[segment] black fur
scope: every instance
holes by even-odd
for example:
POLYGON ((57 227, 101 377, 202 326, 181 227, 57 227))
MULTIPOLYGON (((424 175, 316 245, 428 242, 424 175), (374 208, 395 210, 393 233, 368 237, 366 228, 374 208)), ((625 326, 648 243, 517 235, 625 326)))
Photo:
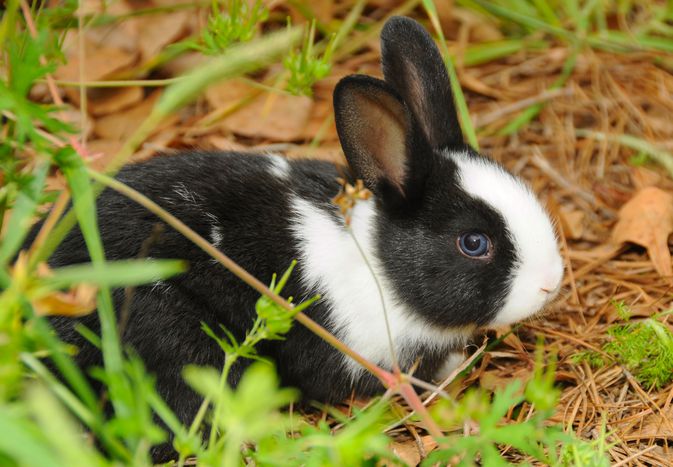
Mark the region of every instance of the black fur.
MULTIPOLYGON (((460 190, 454 162, 441 152, 448 147, 481 157, 463 143, 442 61, 429 36, 411 20, 396 18, 387 23, 383 33, 383 57, 386 82, 362 77, 344 79, 335 93, 336 125, 355 178, 363 178, 376 196, 376 252, 398 297, 429 324, 439 327, 482 325, 490 320, 506 295, 516 254, 502 219, 495 211, 460 190), (372 124, 398 126, 394 129, 382 128, 382 135, 403 134, 404 138, 386 147, 397 154, 395 164, 387 164, 386 154, 366 140, 367 133, 353 129, 352 122, 363 121, 370 125, 367 105, 354 106, 353 96, 380 104, 384 118, 372 124), (496 253, 491 260, 479 261, 461 256, 455 242, 462 232, 480 230, 490 236, 496 253), (423 96, 408 90, 421 88, 423 96)), ((292 233, 291 195, 306 199, 341 223, 341 217, 330 201, 340 190, 336 178, 345 172, 328 163, 315 161, 292 161, 287 179, 272 174, 269 156, 196 152, 158 158, 122 169, 117 178, 154 200, 207 239, 218 226, 219 249, 259 279, 269 281, 273 273, 282 273, 301 252, 292 233)), ((202 321, 217 330, 221 323, 241 341, 254 320, 254 305, 259 295, 167 225, 148 251, 151 258, 179 258, 189 261, 189 272, 161 283, 136 288, 122 340, 142 357, 149 372, 157 376, 157 390, 184 423, 190 423, 201 401, 184 383, 180 373, 186 363, 222 368, 224 356, 217 344, 200 330, 202 321)), ((259 353, 275 360, 282 383, 300 388, 304 399, 338 403, 354 393, 362 397, 380 392, 383 386, 365 372, 353 380, 342 355, 302 326, 295 324, 285 340, 261 343, 259 353)), ((154 215, 122 196, 106 189, 98 199, 99 224, 107 257, 111 260, 136 257, 158 220, 154 215)), ((450 344, 429 343, 398 351, 405 368, 420 361, 416 376, 430 381, 451 350, 450 344)), ((84 369, 101 363, 101 354, 72 329, 78 321, 97 331, 99 324, 96 313, 79 319, 55 318, 51 321, 63 339, 81 348, 75 359, 84 369)), ((74 229, 50 259, 52 267, 89 261, 80 231, 74 229)), ((304 289, 300 282, 302 263, 282 293, 302 299, 323 291, 304 289)), ((328 301, 313 304, 307 314, 331 331, 328 301)), ((167 460, 173 452, 167 443, 154 449, 155 461, 167 460)), ((242 361, 232 369, 230 383, 236 385, 247 362, 242 361)), ((124 301, 123 290, 113 291, 117 311, 124 301)))
POLYGON ((440 53, 433 40, 425 29, 412 19, 404 17, 393 17, 385 24, 381 33, 382 63, 385 81, 395 89, 409 107, 431 146, 437 148, 456 148, 463 146, 463 138, 454 104, 447 71, 440 53))

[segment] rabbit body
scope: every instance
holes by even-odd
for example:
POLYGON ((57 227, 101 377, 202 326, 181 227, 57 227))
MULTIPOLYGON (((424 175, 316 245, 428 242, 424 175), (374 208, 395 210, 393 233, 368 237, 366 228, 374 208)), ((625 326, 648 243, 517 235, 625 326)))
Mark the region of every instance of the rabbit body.
MULTIPOLYGON (((367 359, 388 369, 393 365, 393 352, 404 371, 414 368, 416 377, 429 381, 455 364, 455 351, 460 351, 477 327, 511 323, 539 312, 559 291, 563 270, 554 231, 547 214, 524 183, 464 143, 444 63, 433 41, 421 26, 407 18, 392 18, 382 31, 382 58, 385 81, 357 74, 343 79, 335 89, 334 102, 337 130, 354 179, 361 179, 374 196, 355 204, 350 227, 331 200, 341 189, 336 177, 350 177, 330 163, 309 160, 289 161, 277 155, 195 152, 157 158, 122 169, 117 178, 157 202, 262 281, 268 282, 274 273, 282 273, 295 258, 299 265, 282 293, 299 301, 319 293, 323 296, 306 313, 367 359)), ((108 260, 137 257, 148 237, 150 258, 180 258, 189 261, 189 270, 182 275, 135 289, 122 337, 142 358, 148 370, 157 376, 157 389, 183 422, 190 423, 201 399, 185 385, 180 372, 187 363, 221 368, 225 357, 216 342, 201 331, 202 321, 217 331, 222 324, 240 341, 254 321, 257 293, 168 226, 153 239, 153 226, 160 222, 154 215, 120 195, 106 189, 98 199, 99 226, 108 260)), ((299 388, 304 399, 331 402, 382 392, 382 385, 351 360, 299 325, 294 326, 283 341, 261 342, 258 353, 275 361, 282 383, 299 388)), ((76 360, 84 368, 102 363, 100 354, 73 329, 76 320, 55 317, 52 321, 63 339, 80 347, 76 360)), ((89 261, 81 234, 75 229, 50 259, 53 266, 89 261)), ((247 362, 241 359, 231 371, 230 383, 236 385, 247 362)), ((125 308, 124 291, 114 291, 116 309, 125 308)), ((84 324, 97 331, 97 315, 80 318, 84 324)), ((165 447, 154 453, 157 460, 168 455, 165 447)))
MULTIPOLYGON (((338 172, 333 164, 319 161, 288 161, 279 156, 229 153, 195 153, 160 157, 121 170, 117 179, 149 196, 255 276, 268 282, 274 273, 284 271, 294 258, 300 260, 297 273, 292 275, 282 294, 300 299, 309 297, 322 290, 314 284, 327 278, 303 274, 301 262, 312 242, 304 238, 315 234, 306 229, 318 229, 341 259, 334 272, 345 277, 334 277, 342 295, 351 294, 361 305, 354 304, 353 314, 382 314, 381 300, 375 287, 361 288, 373 281, 372 274, 344 226, 344 218, 330 201, 339 191, 338 172)), ((200 401, 184 384, 180 373, 186 363, 221 368, 225 357, 218 344, 201 330, 202 321, 216 331, 221 324, 242 341, 255 319, 254 305, 260 295, 176 231, 166 226, 148 247, 149 258, 176 258, 188 261, 189 271, 174 278, 135 288, 123 334, 125 342, 142 357, 148 370, 157 376, 157 388, 183 420, 193 415, 200 401)), ((382 390, 380 384, 307 329, 296 324, 284 341, 271 341, 259 344, 259 353, 275 361, 283 384, 301 388, 304 399, 337 402, 355 393, 366 396, 382 390)), ((161 221, 138 204, 111 190, 105 190, 98 199, 99 226, 108 260, 136 258, 146 240, 152 237, 153 227, 161 221)), ((63 339, 81 348, 76 357, 82 368, 101 364, 101 353, 74 330, 76 321, 98 331, 98 316, 94 313, 77 320, 58 316, 52 320, 63 339)), ((447 332, 444 342, 418 343, 405 352, 405 361, 414 362, 423 356, 417 375, 431 380, 449 351, 460 346, 461 340, 452 341, 455 332, 447 332)), ((308 312, 313 319, 357 346, 357 350, 387 366, 388 345, 359 342, 335 320, 328 299, 312 305, 308 312)), ((80 232, 75 228, 49 260, 53 267, 90 261, 80 232)), ((372 219, 361 220, 360 212, 369 209, 366 202, 355 210, 351 232, 364 245, 371 243, 372 219)), ((362 322, 362 333, 377 341, 386 333, 379 318, 362 322)), ((124 290, 114 291, 115 309, 121 310, 125 303, 124 290)), ((242 371, 241 364, 232 370, 230 382, 235 385, 242 371)))

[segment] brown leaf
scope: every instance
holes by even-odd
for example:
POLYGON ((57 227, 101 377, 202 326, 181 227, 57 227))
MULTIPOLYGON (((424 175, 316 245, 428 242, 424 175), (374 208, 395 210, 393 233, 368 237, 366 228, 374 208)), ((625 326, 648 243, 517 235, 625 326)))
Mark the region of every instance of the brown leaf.
POLYGON ((673 406, 670 406, 660 412, 652 413, 644 417, 642 427, 630 434, 622 437, 629 440, 636 439, 636 440, 657 438, 658 439, 673 439, 673 406))
POLYGON ((192 12, 182 11, 174 12, 150 17, 138 18, 134 25, 137 29, 139 40, 138 44, 141 52, 143 61, 148 61, 154 57, 169 44, 183 37, 186 31, 188 15, 192 12))
POLYGON ((143 99, 143 92, 141 87, 131 86, 130 87, 101 89, 88 93, 88 107, 91 114, 95 116, 101 116, 117 112, 125 109, 139 102, 143 99))
POLYGON ((639 189, 641 189, 650 186, 655 186, 662 182, 662 177, 661 173, 641 166, 631 167, 631 175, 634 185, 639 189))
POLYGON ((391 450, 406 464, 413 467, 417 466, 425 456, 437 447, 437 443, 432 436, 424 436, 420 438, 423 446, 423 453, 419 448, 419 446, 416 440, 408 440, 401 442, 395 442, 391 444, 391 450))
POLYGON ((582 238, 584 230, 585 213, 579 210, 561 208, 558 212, 561 227, 565 236, 570 239, 576 240, 582 238))
POLYGON ((526 384, 533 376, 532 371, 526 367, 520 367, 503 374, 502 374, 495 370, 484 371, 479 379, 480 385, 481 387, 494 392, 504 390, 505 387, 516 379, 520 380, 522 384, 520 391, 522 392, 526 384))
MULTIPOLYGON (((82 79, 85 81, 97 81, 134 64, 137 58, 137 54, 120 48, 99 44, 91 40, 87 37, 84 42, 84 47, 85 53, 82 79)), ((76 41, 73 41, 73 46, 67 54, 68 62, 56 70, 55 74, 58 79, 69 81, 78 81, 80 78, 80 58, 79 49, 75 47, 76 41)))
POLYGON ((673 232, 673 195, 656 187, 646 187, 636 193, 619 211, 619 219, 612 232, 612 242, 616 244, 631 242, 646 248, 649 256, 660 276, 673 276, 673 271, 670 252, 668 246, 668 238, 673 232))
POLYGON ((226 130, 246 137, 267 139, 275 141, 294 141, 302 138, 313 104, 312 99, 304 96, 294 96, 283 94, 270 94, 264 93, 248 103, 243 102, 247 97, 255 95, 255 90, 252 86, 240 81, 229 81, 218 86, 211 87, 206 93, 206 98, 214 109, 225 109, 240 103, 241 107, 223 120, 222 125, 226 130))
POLYGON ((33 305, 37 314, 44 316, 58 315, 63 316, 82 316, 93 312, 96 308, 96 297, 97 289, 94 285, 80 284, 66 292, 53 292, 37 299, 33 300, 33 305))
MULTIPOLYGON (((94 132, 102 139, 121 141, 127 139, 139 126, 150 113, 154 105, 162 91, 156 91, 137 105, 120 112, 105 116, 98 119, 95 125, 94 132)), ((177 116, 172 116, 162 123, 155 131, 165 128, 168 123, 175 120, 177 116)))

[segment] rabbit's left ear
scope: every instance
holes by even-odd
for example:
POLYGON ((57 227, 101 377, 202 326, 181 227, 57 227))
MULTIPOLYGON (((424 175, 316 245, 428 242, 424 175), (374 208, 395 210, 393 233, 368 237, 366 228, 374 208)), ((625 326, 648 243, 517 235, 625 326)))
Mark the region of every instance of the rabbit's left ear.
POLYGON ((410 110, 428 142, 432 148, 439 149, 462 146, 464 142, 452 95, 448 74, 439 50, 427 31, 417 21, 404 17, 393 17, 385 25, 381 34, 382 58, 383 71, 385 80, 401 97, 410 110))
POLYGON ((334 94, 335 122, 344 153, 356 177, 362 179, 367 187, 380 197, 383 202, 392 206, 400 206, 419 199, 424 187, 432 152, 422 136, 407 108, 392 89, 383 81, 368 76, 352 75, 342 79, 336 86, 334 94))

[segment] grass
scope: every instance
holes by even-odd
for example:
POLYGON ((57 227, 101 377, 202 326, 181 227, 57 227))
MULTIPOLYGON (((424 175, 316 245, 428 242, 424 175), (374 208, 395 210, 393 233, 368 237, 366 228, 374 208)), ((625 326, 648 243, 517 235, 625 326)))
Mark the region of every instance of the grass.
MULTIPOLYGON (((77 141, 79 129, 62 121, 59 92, 44 99, 58 105, 39 103, 29 94, 34 86, 66 85, 52 79, 66 32, 77 25, 74 1, 52 9, 9 0, 0 22, 0 110, 0 363, 0 465, 150 465, 149 448, 169 435, 157 425, 154 414, 168 427, 183 466, 193 455, 204 465, 235 465, 252 461, 264 465, 354 465, 382 461, 401 463, 390 447, 429 432, 439 445, 423 462, 454 462, 464 465, 540 462, 551 465, 606 465, 638 455, 655 457, 651 435, 638 432, 631 421, 665 412, 670 381, 671 330, 667 320, 668 287, 637 254, 599 259, 585 246, 606 231, 600 216, 609 218, 615 207, 608 198, 623 189, 630 148, 671 169, 670 151, 651 140, 667 140, 653 113, 640 119, 638 104, 618 106, 622 114, 599 108, 632 81, 601 77, 590 88, 581 84, 598 76, 601 57, 654 74, 670 58, 673 12, 664 2, 515 0, 459 0, 455 4, 501 32, 501 39, 472 43, 446 29, 444 13, 431 1, 409 1, 381 11, 361 0, 318 20, 308 3, 296 2, 298 16, 309 16, 309 28, 287 27, 286 12, 235 0, 134 10, 123 14, 95 13, 81 19, 86 28, 203 7, 210 8, 206 28, 115 80, 87 83, 88 87, 161 86, 166 88, 157 105, 100 173, 77 141), (236 359, 259 359, 254 348, 262 340, 279 338, 294 325, 305 325, 345 353, 353 352, 301 312, 311 301, 293 306, 279 295, 290 270, 272 287, 251 276, 163 209, 110 177, 134 155, 167 118, 186 108, 194 112, 205 89, 216 81, 247 75, 261 84, 260 89, 305 94, 321 100, 320 82, 349 59, 367 55, 367 45, 393 11, 413 11, 437 36, 448 67, 467 140, 489 149, 512 166, 536 145, 557 147, 556 172, 528 166, 538 190, 559 193, 565 206, 590 213, 592 235, 580 240, 564 239, 573 294, 563 296, 563 317, 553 316, 547 325, 533 322, 502 338, 476 361, 428 413, 409 383, 408 375, 391 375, 367 360, 359 362, 397 391, 397 398, 383 397, 362 408, 329 409, 321 416, 284 410, 297 396, 293 390, 280 388, 272 366, 262 361, 251 366, 238 388, 228 388, 225 376, 236 359), (244 342, 236 342, 225 329, 203 329, 219 343, 226 357, 224 369, 187 367, 183 376, 206 399, 193 424, 184 427, 157 394, 140 360, 120 343, 110 289, 140 285, 182 272, 184 264, 174 261, 106 261, 94 210, 96 196, 102 185, 113 187, 159 216, 260 292, 256 321, 244 342), (43 315, 56 312, 85 313, 96 305, 102 325, 100 337, 85 329, 80 331, 103 350, 105 367, 97 369, 114 412, 104 414, 99 397, 71 358, 71 351, 53 335, 43 315), (47 270, 42 266, 75 222, 83 231, 91 259, 90 264, 47 270), (191 74, 164 79, 150 73, 192 49, 214 57, 191 74), (620 316, 617 323, 609 321, 605 300, 640 302, 643 294, 660 298, 644 302, 649 314, 643 320, 620 316), (583 90, 571 106, 561 96, 517 108, 511 97, 562 89, 571 84, 583 90), (38 243, 15 260, 33 221, 53 205, 38 243), (512 113, 481 119, 489 124, 474 128, 470 112, 488 116, 492 109, 480 91, 512 109, 512 113), (611 182, 599 201, 586 193, 599 173, 611 182), (569 130, 563 122, 589 115, 602 124, 569 130), (505 376, 501 388, 470 388, 487 376, 505 376), (538 64, 555 50, 563 50, 562 60, 551 67, 538 64), (49 354, 64 379, 58 381, 40 359, 49 354), (68 190, 52 191, 53 173, 61 173, 68 190), (97 438, 99 446, 81 441, 83 427, 97 438), (513 89, 493 93, 503 82, 513 83, 513 89), (598 86, 600 93, 596 99, 585 97, 598 86), (459 78, 468 84, 465 94, 458 85, 459 78), (522 383, 515 376, 519 370, 528 377, 522 383), (75 209, 63 213, 70 197, 75 209), (626 395, 639 403, 624 404, 626 395), (527 354, 538 349, 534 362, 527 354)), ((653 108, 670 105, 657 90, 665 78, 638 81, 651 89, 631 88, 653 108)))

